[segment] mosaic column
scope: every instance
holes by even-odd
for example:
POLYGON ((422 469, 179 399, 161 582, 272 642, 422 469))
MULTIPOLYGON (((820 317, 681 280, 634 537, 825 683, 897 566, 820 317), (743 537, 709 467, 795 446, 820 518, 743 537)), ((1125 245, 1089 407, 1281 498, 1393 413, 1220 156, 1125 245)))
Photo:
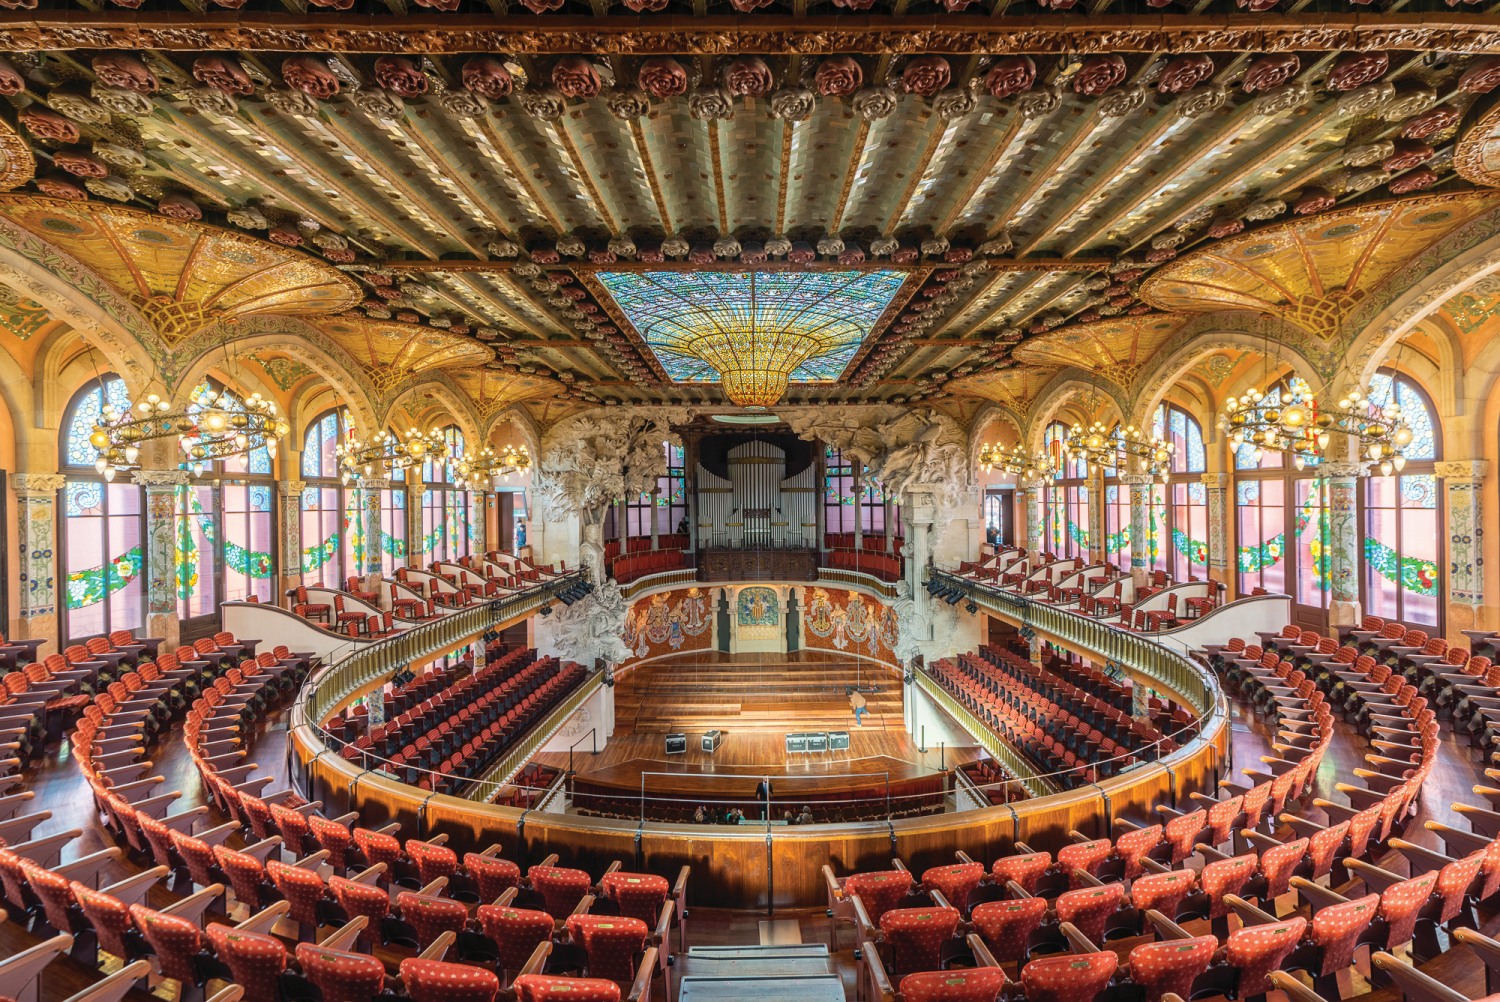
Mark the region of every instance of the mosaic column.
POLYGON ((176 590, 177 566, 177 489, 192 482, 190 474, 183 470, 153 470, 141 469, 134 472, 134 479, 145 491, 145 524, 146 590, 147 602, 145 631, 147 636, 162 638, 164 647, 171 649, 179 643, 179 625, 176 590))
POLYGON ((20 607, 19 611, 22 639, 50 639, 56 645, 59 635, 55 579, 60 570, 56 565, 58 528, 56 524, 57 497, 66 482, 63 474, 12 474, 11 481, 19 506, 17 523, 21 531, 20 607))
POLYGON ((1446 481, 1449 574, 1446 600, 1451 604, 1471 607, 1475 616, 1484 605, 1482 495, 1482 481, 1487 472, 1487 460, 1438 462, 1434 465, 1437 477, 1446 481))
POLYGON ((1120 479, 1125 484, 1129 485, 1131 518, 1130 531, 1131 559, 1131 573, 1135 587, 1140 588, 1148 584, 1149 574, 1149 510, 1153 478, 1147 474, 1123 474, 1120 479))
POLYGON ((1089 545, 1085 563, 1103 562, 1106 558, 1105 553, 1106 545, 1102 501, 1102 493, 1098 480, 1090 480, 1086 486, 1085 491, 1089 512, 1087 530, 1089 534, 1089 545))
POLYGON ((469 516, 470 548, 471 554, 482 556, 486 552, 487 529, 487 502, 491 496, 487 491, 471 491, 469 516))
POLYGON ((406 471, 406 527, 407 555, 406 564, 411 567, 426 567, 426 562, 423 550, 422 497, 424 487, 421 477, 421 466, 413 466, 406 471))
POLYGON ((1328 486, 1329 530, 1329 550, 1328 563, 1330 587, 1329 626, 1358 626, 1362 618, 1359 593, 1360 529, 1357 516, 1357 494, 1359 479, 1367 475, 1366 465, 1356 461, 1334 461, 1322 463, 1319 469, 1328 486))
POLYGON ((391 483, 388 479, 364 479, 360 485, 362 497, 363 534, 365 541, 363 566, 360 571, 365 574, 381 574, 384 543, 381 519, 382 492, 390 489, 391 483))
POLYGON ((1229 556, 1230 542, 1227 518, 1228 508, 1227 494, 1231 479, 1228 473, 1206 473, 1201 475, 1201 481, 1206 488, 1207 500, 1208 562, 1210 578, 1229 582, 1231 571, 1229 556))
POLYGON ((302 497, 307 485, 302 480, 281 481, 279 488, 281 535, 281 556, 280 560, 282 592, 302 585, 302 549, 300 533, 302 497))
POLYGON ((1042 481, 1024 481, 1018 487, 1016 498, 1019 507, 1024 505, 1026 516, 1026 534, 1028 555, 1034 563, 1042 548, 1043 530, 1042 503, 1042 481))

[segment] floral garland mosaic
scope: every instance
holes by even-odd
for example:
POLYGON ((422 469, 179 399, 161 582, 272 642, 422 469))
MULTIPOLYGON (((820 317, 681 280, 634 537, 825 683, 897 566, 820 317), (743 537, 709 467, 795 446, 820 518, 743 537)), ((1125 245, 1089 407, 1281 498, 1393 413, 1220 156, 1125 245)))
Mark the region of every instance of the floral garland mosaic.
POLYGON ((142 547, 137 545, 109 562, 106 567, 95 567, 72 572, 68 575, 65 587, 66 595, 66 607, 71 610, 83 609, 101 602, 107 597, 125 588, 141 576, 144 570, 144 559, 142 547))

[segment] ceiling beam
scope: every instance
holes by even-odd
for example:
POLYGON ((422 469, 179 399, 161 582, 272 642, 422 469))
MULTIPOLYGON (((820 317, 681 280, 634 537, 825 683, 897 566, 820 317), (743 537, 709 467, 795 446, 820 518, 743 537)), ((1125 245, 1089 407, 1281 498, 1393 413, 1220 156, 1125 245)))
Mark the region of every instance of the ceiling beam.
MULTIPOLYGON (((656 262, 626 261, 603 265, 582 261, 572 261, 565 265, 548 266, 546 270, 564 270, 577 272, 708 271, 738 272, 750 270, 760 272, 805 271, 883 271, 906 272, 938 266, 936 262, 920 262, 913 264, 898 264, 882 260, 868 260, 858 265, 845 265, 833 260, 818 261, 802 266, 783 261, 751 265, 728 260, 699 264, 684 260, 656 262)), ((409 273, 504 273, 512 271, 521 260, 420 260, 392 259, 368 263, 369 270, 409 273)), ((984 258, 992 272, 1066 272, 1085 273, 1106 269, 1112 262, 1113 258, 1046 258, 1022 259, 984 258)))
POLYGON ((1272 12, 1251 16, 1223 11, 1186 14, 1096 15, 1085 18, 952 14, 944 16, 820 16, 795 19, 765 14, 690 17, 670 15, 593 17, 424 13, 403 17, 372 16, 358 21, 324 13, 290 16, 284 11, 94 11, 67 9, 0 12, 0 51, 114 49, 451 53, 482 51, 523 54, 594 53, 665 54, 792 53, 801 54, 918 52, 944 54, 1063 53, 1083 51, 1147 52, 1407 50, 1500 51, 1500 17, 1493 13, 1321 12, 1272 12))

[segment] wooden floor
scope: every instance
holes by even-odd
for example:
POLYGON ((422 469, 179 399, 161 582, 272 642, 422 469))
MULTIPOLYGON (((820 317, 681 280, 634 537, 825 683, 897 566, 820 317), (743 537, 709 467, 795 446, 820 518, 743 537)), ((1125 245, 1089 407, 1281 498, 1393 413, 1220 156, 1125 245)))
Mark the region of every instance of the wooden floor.
MULTIPOLYGON (((54 813, 39 834, 50 834, 77 827, 84 833, 65 853, 65 861, 107 846, 86 784, 65 744, 24 775, 24 785, 36 793, 35 809, 54 813)), ((1444 727, 1437 765, 1423 788, 1420 814, 1407 828, 1406 839, 1440 849, 1438 838, 1423 829, 1423 821, 1440 820, 1468 829, 1448 807, 1454 801, 1473 803, 1478 799, 1469 788, 1486 780, 1473 750, 1455 741, 1444 727)), ((709 902, 692 901, 689 942, 706 945, 735 945, 757 943, 764 912, 730 911, 709 907, 709 902)), ((182 791, 173 814, 205 802, 179 730, 166 737, 151 753, 166 782, 163 788, 182 791)), ((1316 795, 1338 800, 1333 784, 1347 780, 1367 749, 1366 742, 1340 721, 1335 738, 1317 778, 1316 795)), ((1423 968, 1469 998, 1485 996, 1483 968, 1467 949, 1450 950, 1423 968)), ((1239 704, 1234 709, 1232 749, 1234 769, 1256 766, 1269 748, 1266 721, 1239 704)), ((251 759, 280 786, 285 780, 284 712, 267 724, 253 743, 251 759)), ((43 976, 40 1002, 58 1002, 94 981, 98 975, 79 964, 66 960, 53 964, 43 976)), ((828 921, 820 909, 776 912, 776 917, 796 919, 806 942, 828 941, 828 921)), ((39 941, 11 922, 0 923, 0 956, 8 956, 39 941)), ((852 1000, 855 965, 849 928, 841 929, 837 960, 852 1000)), ((1385 988, 1362 996, 1360 1002, 1398 1002, 1399 995, 1385 988)), ((121 860, 112 875, 122 877, 141 871, 143 861, 121 860)), ((1409 869, 1400 856, 1390 855, 1380 863, 1404 875, 1409 869)), ((1485 915, 1481 930, 1493 935, 1500 929, 1500 915, 1485 915)), ((1343 988, 1345 997, 1363 992, 1368 986, 1358 978, 1343 988)), ((173 900, 170 892, 158 887, 150 901, 159 906, 173 900)), ((879 742, 898 740, 892 731, 877 731, 863 736, 879 742)), ((1123 954, 1137 943, 1132 939, 1108 944, 1123 954)), ((148 1002, 153 996, 138 990, 126 996, 134 1002, 148 1002)), ((1310 808, 1305 813, 1314 820, 1322 820, 1320 811, 1310 808)), ((1273 993, 1270 1002, 1285 1002, 1278 993, 1273 993)), ((155 997, 170 998, 163 988, 155 997)), ((762 755, 751 746, 748 756, 762 755)))

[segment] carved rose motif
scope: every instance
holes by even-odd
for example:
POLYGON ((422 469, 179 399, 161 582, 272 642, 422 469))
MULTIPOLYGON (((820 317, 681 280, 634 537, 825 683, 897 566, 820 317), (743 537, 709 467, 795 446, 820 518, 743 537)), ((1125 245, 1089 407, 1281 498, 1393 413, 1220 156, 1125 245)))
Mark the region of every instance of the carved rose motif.
POLYGON ((1048 86, 1033 89, 1016 96, 1016 107, 1023 117, 1030 119, 1045 117, 1057 109, 1061 103, 1061 92, 1055 87, 1048 86))
POLYGON ((1287 208, 1287 204, 1282 199, 1262 199, 1251 204, 1245 211, 1245 218, 1254 221, 1263 221, 1275 218, 1283 214, 1287 208))
POLYGON ((994 257, 1007 255, 1015 247, 1012 237, 1006 232, 1002 232, 1000 235, 985 241, 979 245, 977 252, 986 257, 994 257))
POLYGON ((233 225, 248 229, 264 229, 269 226, 269 222, 262 212, 253 206, 245 206, 238 209, 231 210, 227 215, 228 221, 233 225))
POLYGON ((26 81, 20 72, 9 62, 0 58, 0 96, 12 96, 26 91, 26 81))
POLYGON ((490 56, 476 56, 468 60, 464 65, 461 72, 461 79, 466 89, 492 101, 499 101, 510 95, 513 88, 512 76, 501 60, 490 56))
POLYGON ((569 234, 558 239, 556 243, 556 250, 561 254, 572 257, 581 257, 585 252, 585 243, 575 235, 569 234))
POLYGON ((836 236, 826 236, 817 242, 816 247, 818 253, 823 256, 836 256, 842 252, 845 248, 845 244, 843 240, 836 236))
POLYGON ((1362 194, 1388 182, 1391 178, 1391 172, 1383 169, 1356 171, 1348 176, 1345 182, 1345 188, 1348 193, 1362 194))
POLYGON ((587 99, 597 96, 603 87, 597 71, 589 60, 580 56, 565 56, 553 66, 551 77, 554 88, 565 97, 571 99, 587 99))
POLYGON ((789 254, 792 246, 790 241, 781 237, 776 237, 765 241, 764 248, 768 256, 776 258, 783 257, 789 254))
POLYGON ((563 6, 564 0, 521 0, 523 6, 535 13, 540 14, 545 12, 559 9, 563 6))
POLYGON ((1250 63, 1241 81, 1241 89, 1247 93, 1263 93, 1288 83, 1300 71, 1300 58, 1294 53, 1274 53, 1260 56, 1250 63))
POLYGON ((1336 199, 1332 193, 1322 187, 1311 187, 1304 190, 1292 205, 1292 211, 1298 215, 1308 215, 1328 210, 1336 204, 1336 199))
POLYGON ((762 244, 750 242, 743 245, 739 257, 741 263, 754 265, 764 263, 768 260, 768 256, 762 244))
POLYGON ((189 197, 178 194, 170 194, 163 197, 158 204, 158 213, 173 219, 195 221, 202 219, 202 212, 199 206, 189 197))
POLYGON ((1458 82, 1458 89, 1464 93, 1475 94, 1485 94, 1500 86, 1500 57, 1489 56, 1477 60, 1463 73, 1458 82))
POLYGON ((1224 105, 1228 96, 1228 89, 1222 85, 1213 85, 1181 96, 1176 103, 1176 109, 1183 117, 1194 118, 1211 113, 1224 105))
POLYGON ((85 179, 85 184, 89 191, 101 197, 121 202, 129 202, 134 196, 134 192, 130 186, 119 178, 111 177, 85 179))
POLYGON ((91 88, 91 95, 103 108, 115 114, 134 117, 142 117, 150 115, 154 109, 152 99, 134 90, 109 86, 96 81, 91 88))
POLYGON ((1207 235, 1213 238, 1221 238, 1242 232, 1244 228, 1244 221, 1237 217, 1219 217, 1212 222, 1206 231, 1207 235))
POLYGON ((459 0, 414 0, 420 6, 446 12, 457 11, 459 4, 459 0))
POLYGON ((693 92, 688 97, 688 106, 690 115, 693 119, 702 121, 727 120, 733 118, 733 107, 732 100, 728 92, 721 88, 705 88, 693 92))
POLYGON ((825 96, 846 97, 856 92, 862 84, 863 78, 862 68, 857 60, 851 56, 840 55, 826 58, 820 62, 815 74, 815 85, 818 93, 825 96))
POLYGON ((795 122, 804 121, 811 117, 816 107, 816 97, 809 88, 799 86, 780 89, 771 96, 770 109, 773 116, 779 119, 795 122))
POLYGON ((96 78, 103 84, 147 95, 156 93, 158 89, 157 77, 140 60, 122 53, 107 53, 93 58, 91 65, 96 78))
POLYGON ((51 175, 35 179, 35 185, 43 193, 52 197, 72 201, 83 201, 88 199, 88 194, 86 189, 66 177, 59 175, 51 175))
POLYGON ((1403 83, 1396 85, 1395 94, 1382 110, 1381 115, 1386 121, 1398 122, 1426 111, 1437 103, 1437 93, 1430 88, 1416 84, 1403 83))
POLYGON ((267 92, 265 96, 268 103, 272 108, 281 113, 305 117, 310 117, 316 114, 318 105, 316 100, 310 95, 300 90, 292 88, 275 88, 267 92))
POLYGON ((690 252, 691 246, 686 240, 680 237, 672 237, 663 241, 660 251, 668 257, 676 259, 684 257, 690 252))
POLYGON ((415 61, 403 56, 388 56, 380 56, 376 61, 374 73, 376 83, 402 98, 413 98, 427 93, 430 83, 415 61))
POLYGON ((741 245, 738 240, 728 236, 723 236, 716 240, 712 246, 713 252, 717 258, 726 259, 737 257, 741 251, 741 245))
POLYGON ((53 89, 46 97, 46 105, 55 111, 77 122, 90 125, 104 125, 110 122, 110 113, 91 98, 71 87, 61 86, 53 89))
POLYGON ((75 149, 62 149, 53 153, 53 165, 58 168, 78 177, 101 177, 109 175, 108 168, 104 162, 89 152, 75 149))
POLYGON ((1379 81, 1352 90, 1340 96, 1335 106, 1336 113, 1345 116, 1359 116, 1378 112, 1394 97, 1395 91, 1394 85, 1388 81, 1379 81))
POLYGON ((787 256, 791 262, 800 265, 809 264, 816 260, 817 255, 814 247, 806 242, 794 242, 787 256))
POLYGON ((902 72, 902 86, 905 91, 924 97, 931 97, 948 86, 951 81, 952 71, 947 60, 940 56, 931 55, 917 57, 908 62, 902 72))
POLYGON ((874 121, 886 118, 896 110, 897 96, 893 88, 885 86, 873 86, 861 89, 853 96, 852 103, 855 112, 865 121, 874 121))
POLYGON ((659 100, 684 94, 688 87, 688 73, 679 61, 670 57, 650 57, 643 62, 638 73, 638 83, 642 90, 659 100))
POLYGON ((635 88, 611 90, 606 97, 606 104, 612 115, 618 119, 625 121, 638 119, 648 114, 650 109, 650 100, 645 92, 635 88))
POLYGON ((283 61, 281 68, 283 79, 288 86, 318 100, 327 100, 339 92, 340 83, 337 77, 322 60, 312 56, 294 56, 283 61))
POLYGON ((41 139, 46 139, 64 143, 76 143, 81 136, 77 125, 61 115, 48 109, 33 105, 20 112, 19 119, 31 133, 41 139))
POLYGON ((292 247, 300 246, 303 242, 303 237, 296 228, 284 226, 278 226, 270 229, 267 235, 269 240, 280 245, 292 247))
POLYGON ((1004 98, 1030 89, 1035 82, 1036 70, 1034 61, 1027 55, 1014 55, 1004 57, 996 61, 986 74, 984 84, 987 90, 993 97, 1004 98))
POLYGON ((694 246, 689 253, 688 258, 689 262, 694 264, 703 265, 713 263, 716 259, 712 245, 700 244, 694 246))
POLYGON ((352 101, 362 112, 376 119, 389 121, 400 118, 404 112, 404 103, 400 95, 392 91, 379 88, 360 89, 352 95, 352 101))
POLYGON ((869 10, 874 4, 874 0, 833 0, 835 6, 841 7, 853 11, 862 11, 869 10))
POLYGON ((443 110, 457 119, 471 119, 483 116, 487 107, 481 96, 466 90, 448 89, 438 95, 438 100, 443 110))
POLYGON ((234 96, 212 87, 198 87, 186 91, 186 97, 190 106, 201 113, 225 116, 233 115, 237 110, 238 104, 234 96))
POLYGON ((739 13, 750 13, 758 9, 772 5, 772 0, 731 0, 731 4, 739 13))
POLYGON ((1354 53, 1346 53, 1339 57, 1327 78, 1328 88, 1338 91, 1348 91, 1374 82, 1384 75, 1389 65, 1389 58, 1385 51, 1378 50, 1354 53))
POLYGON ((237 61, 227 57, 210 55, 200 57, 194 61, 192 72, 194 78, 203 85, 215 88, 227 94, 238 96, 247 96, 253 93, 254 85, 248 75, 237 61))
POLYGON ((1252 12, 1262 12, 1274 9, 1281 0, 1236 0, 1237 6, 1252 12))
POLYGON ((1351 167, 1362 167, 1379 162, 1392 155, 1394 151, 1394 144, 1387 139, 1373 142, 1360 144, 1347 147, 1342 156, 1342 160, 1345 165, 1351 167))
POLYGON ((1388 187, 1391 192, 1397 194, 1404 194, 1425 189, 1436 183, 1439 177, 1435 171, 1424 167, 1404 174, 1391 181, 1388 187))
POLYGON ((1100 115, 1106 118, 1117 118, 1125 116, 1144 105, 1147 97, 1147 91, 1139 86, 1127 89, 1113 91, 1101 98, 1097 107, 1100 115))
POLYGON ((633 12, 638 13, 659 12, 665 10, 668 5, 668 0, 623 0, 625 6, 633 12))
POLYGON ((1434 148, 1425 142, 1403 139, 1393 145, 1393 152, 1380 163, 1385 171, 1394 173, 1411 169, 1419 166, 1431 159, 1435 152, 1434 148))
POLYGON ((1264 117, 1296 109, 1304 104, 1311 95, 1310 89, 1300 82, 1295 81, 1259 94, 1253 101, 1251 107, 1254 114, 1264 117))
POLYGON ((566 113, 566 99, 560 92, 552 88, 545 88, 540 90, 524 90, 519 93, 518 98, 524 110, 529 114, 544 121, 557 121, 566 113))
POLYGON ((977 100, 973 92, 967 88, 957 88, 938 94, 933 100, 933 107, 939 117, 945 120, 952 120, 972 113, 977 107, 977 100))
POLYGON ((939 237, 923 240, 920 245, 921 252, 925 255, 934 257, 944 255, 950 247, 949 240, 939 237))
POLYGON ((1451 104, 1441 104, 1407 121, 1402 127, 1401 136, 1409 139, 1424 140, 1456 126, 1461 116, 1457 108, 1451 104))
POLYGON ((309 0, 316 6, 338 10, 348 10, 352 8, 353 4, 353 0, 309 0))
POLYGON ((1073 78, 1073 90, 1081 95, 1098 97, 1124 80, 1126 73, 1126 65, 1123 57, 1117 54, 1090 55, 1084 59, 1081 67, 1073 78))
POLYGON ((1212 58, 1204 54, 1184 54, 1174 58, 1167 64, 1157 82, 1157 91, 1163 94, 1179 94, 1190 90, 1213 76, 1215 68, 1212 58))
POLYGON ((738 97, 744 96, 757 97, 763 96, 771 91, 774 82, 772 72, 764 60, 758 57, 742 57, 730 63, 723 71, 724 86, 730 95, 738 97))

